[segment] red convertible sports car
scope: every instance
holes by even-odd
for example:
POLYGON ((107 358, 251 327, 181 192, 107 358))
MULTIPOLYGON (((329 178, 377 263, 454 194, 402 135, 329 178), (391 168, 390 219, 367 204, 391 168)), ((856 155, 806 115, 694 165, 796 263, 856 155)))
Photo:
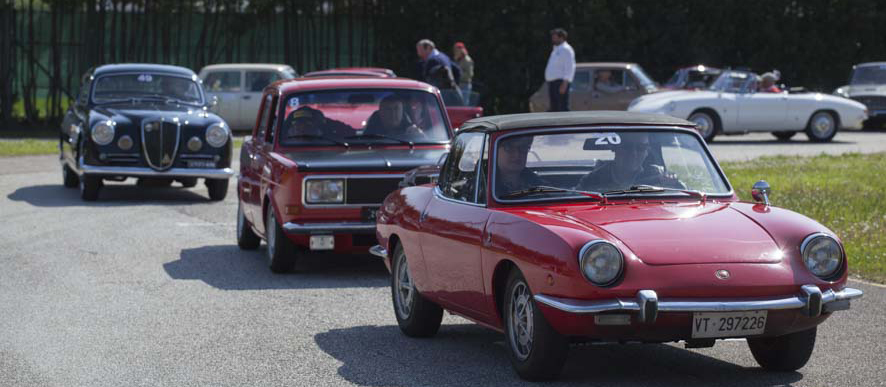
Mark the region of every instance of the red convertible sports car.
POLYGON ((452 131, 447 121, 440 92, 428 84, 406 79, 381 78, 305 78, 277 82, 265 88, 253 135, 241 146, 238 188, 237 241, 242 249, 257 249, 262 239, 267 241, 268 264, 273 272, 283 272, 292 268, 299 256, 309 251, 333 251, 337 253, 365 253, 375 242, 375 213, 386 195, 398 188, 406 172, 420 166, 437 162, 449 147, 452 131))
POLYGON ((571 342, 685 342, 687 347, 707 347, 724 338, 745 338, 758 364, 769 370, 796 370, 806 363, 813 350, 817 326, 837 310, 844 310, 863 292, 846 287, 847 263, 841 240, 822 225, 802 215, 769 205, 769 187, 763 180, 754 185, 755 203, 741 202, 691 122, 661 115, 620 112, 570 112, 495 116, 467 121, 454 140, 436 184, 406 186, 387 196, 377 216, 378 244, 370 252, 383 258, 392 274, 392 299, 398 325, 407 336, 433 336, 440 326, 443 308, 505 334, 513 367, 525 379, 553 378, 559 374, 571 342))

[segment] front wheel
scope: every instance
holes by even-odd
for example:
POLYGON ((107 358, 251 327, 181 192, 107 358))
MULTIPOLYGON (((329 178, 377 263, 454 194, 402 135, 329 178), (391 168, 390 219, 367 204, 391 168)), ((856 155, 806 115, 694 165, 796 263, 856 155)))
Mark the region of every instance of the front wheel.
POLYGON ((776 337, 748 338, 747 343, 755 359, 761 367, 767 370, 784 372, 793 371, 803 367, 809 359, 814 349, 817 327, 806 330, 776 337))
POLYGON ((413 282, 404 250, 402 246, 398 244, 394 252, 391 282, 393 304, 398 325, 403 333, 411 337, 429 337, 436 334, 442 322, 443 311, 441 307, 423 297, 418 291, 413 282))
POLYGON ((228 179, 205 179, 205 185, 207 186, 210 200, 215 201, 221 201, 226 197, 228 189, 228 179))
POLYGON ((78 187, 79 183, 79 178, 77 174, 65 163, 63 163, 62 167, 63 183, 65 187, 70 188, 74 188, 78 187))
POLYGON ((716 135, 718 131, 717 121, 713 115, 706 111, 698 111, 689 116, 688 120, 696 124, 698 132, 706 142, 711 142, 716 135))
POLYGON ((79 178, 79 186, 81 199, 85 201, 93 201, 97 200, 99 191, 103 183, 101 178, 94 176, 84 175, 79 178))
POLYGON ((812 142, 828 142, 835 136, 838 130, 838 124, 833 114, 824 111, 813 114, 807 125, 806 132, 807 135, 812 142))
POLYGON ((242 204, 238 202, 236 231, 237 235, 237 242, 240 249, 247 250, 254 250, 259 247, 261 240, 252 230, 251 226, 245 218, 245 215, 242 209, 242 204))
POLYGON ((511 272, 507 283, 503 310, 505 323, 505 334, 507 339, 511 364, 521 378, 528 380, 541 380, 554 379, 559 375, 568 355, 568 342, 566 338, 554 330, 548 323, 534 301, 533 296, 526 281, 520 272, 516 269, 511 272))
POLYGON ((778 140, 783 141, 787 141, 791 139, 796 133, 795 131, 778 131, 772 133, 778 140))
POLYGON ((265 231, 267 239, 267 250, 268 262, 270 270, 275 273, 284 273, 291 270, 295 266, 296 260, 297 248, 294 243, 290 241, 277 222, 273 208, 269 204, 265 231))

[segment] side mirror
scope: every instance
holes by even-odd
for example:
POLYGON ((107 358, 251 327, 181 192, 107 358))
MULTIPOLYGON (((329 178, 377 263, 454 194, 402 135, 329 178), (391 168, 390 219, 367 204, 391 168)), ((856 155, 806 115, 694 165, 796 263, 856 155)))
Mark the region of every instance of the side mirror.
POLYGON ((761 202, 767 206, 770 206, 769 196, 771 192, 771 188, 769 184, 764 180, 760 180, 753 185, 751 192, 753 199, 758 202, 761 202))

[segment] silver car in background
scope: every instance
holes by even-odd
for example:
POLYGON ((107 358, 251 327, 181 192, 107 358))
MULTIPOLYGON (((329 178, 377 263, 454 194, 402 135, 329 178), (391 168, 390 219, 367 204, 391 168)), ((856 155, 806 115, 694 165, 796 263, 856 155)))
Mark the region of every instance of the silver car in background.
POLYGON ((203 82, 203 86, 209 99, 216 98, 217 102, 212 111, 222 117, 233 130, 251 130, 255 123, 263 89, 268 85, 278 80, 295 78, 298 74, 290 65, 279 64, 233 63, 231 64, 218 64, 206 66, 200 70, 199 77, 203 82))
POLYGON ((870 62, 860 64, 853 66, 848 85, 841 86, 834 91, 834 94, 857 101, 865 105, 868 110, 869 117, 864 124, 865 129, 881 128, 886 121, 886 62, 870 62))

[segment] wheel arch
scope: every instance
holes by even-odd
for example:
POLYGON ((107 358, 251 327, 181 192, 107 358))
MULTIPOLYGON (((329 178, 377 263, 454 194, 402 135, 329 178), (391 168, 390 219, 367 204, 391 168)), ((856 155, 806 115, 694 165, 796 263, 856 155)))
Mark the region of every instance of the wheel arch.
POLYGON ((809 126, 813 117, 817 114, 823 112, 831 114, 835 121, 835 126, 838 131, 842 121, 838 110, 830 107, 826 107, 828 108, 823 108, 817 109, 811 112, 807 120, 806 126, 804 129, 809 126))
POLYGON ((514 270, 520 270, 516 263, 508 259, 504 259, 498 262, 493 272, 491 286, 496 315, 499 319, 503 319, 503 308, 505 289, 510 272, 514 270))
POLYGON ((694 108, 686 118, 690 117, 694 114, 703 112, 710 115, 714 122, 714 134, 718 134, 722 133, 723 129, 722 123, 722 119, 719 114, 714 108, 705 106, 705 107, 694 108))
POLYGON ((385 258, 392 267, 393 263, 392 259, 397 246, 401 244, 400 237, 396 233, 392 233, 388 238, 387 249, 388 254, 385 258))

